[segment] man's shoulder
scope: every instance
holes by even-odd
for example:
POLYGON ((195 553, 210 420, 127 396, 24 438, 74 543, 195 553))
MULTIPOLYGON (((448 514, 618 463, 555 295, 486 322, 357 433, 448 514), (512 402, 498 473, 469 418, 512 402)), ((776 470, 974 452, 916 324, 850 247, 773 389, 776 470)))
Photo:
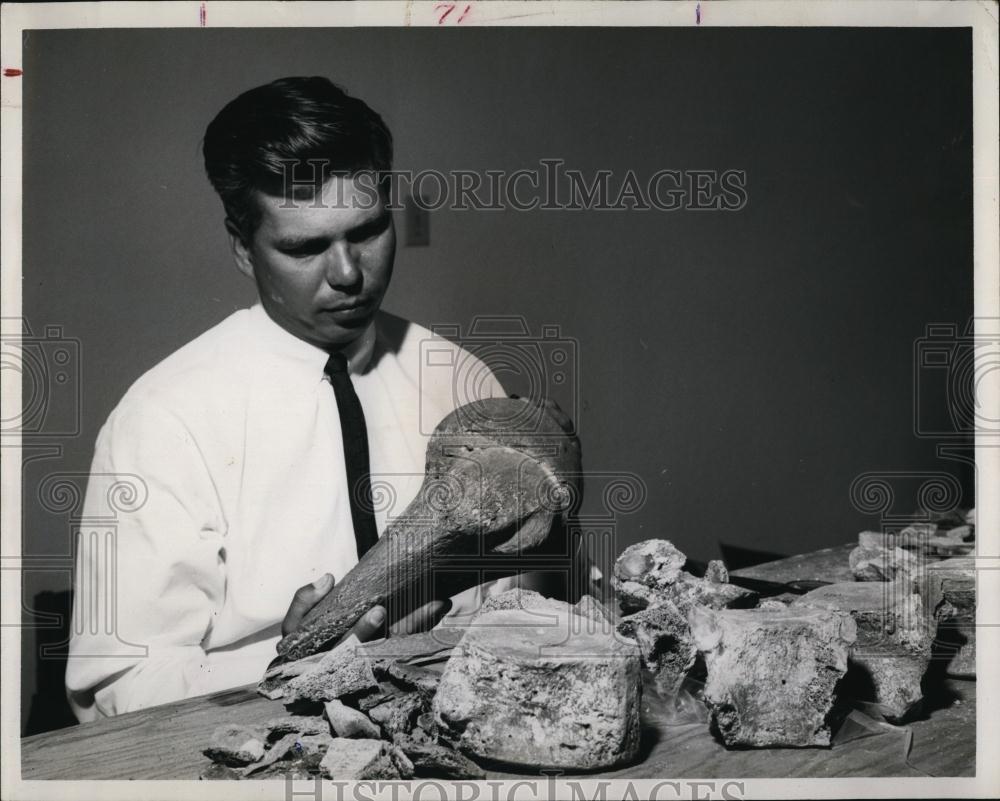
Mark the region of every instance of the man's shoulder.
POLYGON ((470 392, 488 397, 506 394, 488 365, 482 361, 475 346, 468 347, 450 337, 457 326, 450 325, 438 331, 385 311, 380 311, 376 318, 377 346, 382 355, 390 353, 408 376, 420 386, 422 394, 442 395, 459 402, 466 402, 473 398, 465 396, 470 392))
POLYGON ((432 363, 436 354, 448 354, 464 358, 477 358, 460 343, 448 338, 438 331, 394 314, 380 310, 375 318, 376 336, 379 351, 390 353, 406 365, 411 366, 425 365, 429 358, 432 363))
POLYGON ((193 395, 202 397, 216 388, 230 385, 242 362, 238 357, 241 343, 246 336, 249 310, 243 309, 233 313, 217 324, 188 342, 141 375, 131 386, 120 402, 119 407, 142 404, 158 403, 166 407, 181 405, 193 395))

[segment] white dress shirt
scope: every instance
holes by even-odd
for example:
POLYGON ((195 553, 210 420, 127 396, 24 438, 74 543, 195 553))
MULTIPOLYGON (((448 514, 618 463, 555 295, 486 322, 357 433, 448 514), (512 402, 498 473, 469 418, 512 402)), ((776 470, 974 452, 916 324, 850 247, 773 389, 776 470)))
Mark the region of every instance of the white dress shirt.
MULTIPOLYGON (((84 521, 113 520, 105 536, 84 526, 78 539, 74 585, 74 622, 66 678, 71 705, 83 721, 258 681, 274 654, 281 623, 296 589, 329 571, 339 581, 357 561, 338 411, 332 386, 322 371, 329 354, 278 327, 259 305, 237 312, 151 369, 131 387, 99 433, 83 511, 84 521), (109 517, 109 497, 132 483, 135 493, 109 517)), ((422 483, 426 445, 434 425, 457 406, 475 398, 505 395, 491 371, 467 352, 419 326, 383 312, 345 354, 366 419, 374 494, 390 486, 396 495, 392 505, 376 504, 376 523, 381 535, 388 517, 401 514, 422 483)))

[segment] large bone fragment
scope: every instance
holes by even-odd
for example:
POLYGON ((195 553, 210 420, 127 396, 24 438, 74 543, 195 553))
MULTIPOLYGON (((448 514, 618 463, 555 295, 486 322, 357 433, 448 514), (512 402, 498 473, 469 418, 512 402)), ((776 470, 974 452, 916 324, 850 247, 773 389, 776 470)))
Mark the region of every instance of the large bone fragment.
POLYGON ((925 612, 936 623, 936 636, 940 658, 947 660, 946 672, 952 676, 972 677, 976 676, 976 578, 974 557, 958 557, 927 565, 925 570, 917 578, 918 590, 923 600, 925 612))
POLYGON ((688 618, 698 648, 704 656, 707 669, 705 699, 711 710, 713 724, 727 746, 761 747, 776 746, 828 746, 832 736, 826 719, 833 705, 835 684, 846 673, 848 649, 856 637, 856 625, 848 614, 813 608, 778 610, 716 610, 695 606, 688 618))
MULTIPOLYGON (((564 513, 579 496, 580 444, 545 407, 524 399, 498 398, 479 401, 458 408, 440 423, 428 443, 424 481, 416 497, 359 562, 303 620, 300 628, 278 642, 277 652, 289 662, 324 649, 344 635, 361 616, 377 603, 404 614, 408 603, 430 598, 434 560, 442 557, 488 553, 515 553, 535 547, 548 536, 554 516, 564 513)), ((475 571, 464 571, 471 581, 475 571)), ((452 591, 465 589, 459 584, 452 591)))
POLYGON ((557 614, 555 623, 541 624, 537 615, 515 610, 501 610, 484 615, 469 629, 446 667, 432 705, 437 723, 460 750, 477 759, 535 769, 594 770, 632 761, 638 753, 641 685, 638 651, 634 645, 611 634, 585 632, 571 635, 573 614, 557 614))
POLYGON ((866 582, 843 582, 822 587, 801 596, 792 607, 811 607, 848 612, 857 625, 857 638, 850 649, 849 658, 870 681, 870 689, 874 697, 859 700, 873 700, 889 720, 903 719, 922 699, 921 682, 930 660, 933 635, 919 595, 911 592, 908 583, 866 582))

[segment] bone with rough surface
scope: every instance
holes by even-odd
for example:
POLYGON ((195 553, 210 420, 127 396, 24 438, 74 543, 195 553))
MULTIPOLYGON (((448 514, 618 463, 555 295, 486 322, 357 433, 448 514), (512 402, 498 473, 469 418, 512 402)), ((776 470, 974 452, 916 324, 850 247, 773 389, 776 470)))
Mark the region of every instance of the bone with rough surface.
MULTIPOLYGON (((484 552, 507 553, 535 547, 547 537, 554 517, 565 513, 579 495, 581 467, 579 441, 563 429, 558 419, 542 405, 523 399, 499 398, 478 401, 458 408, 439 423, 428 444, 424 481, 414 500, 348 574, 305 616, 299 628, 278 642, 277 651, 288 662, 318 652, 339 640, 364 613, 377 603, 405 614, 408 600, 431 597, 435 569, 443 555, 476 555, 484 552)), ((460 571, 463 581, 474 582, 474 571, 460 571)), ((465 588, 456 584, 450 594, 465 588)))
POLYGON ((886 718, 893 721, 901 720, 917 707, 922 698, 921 682, 930 661, 933 632, 922 607, 920 596, 911 592, 908 583, 872 582, 844 582, 818 588, 800 597, 792 606, 838 610, 850 613, 857 627, 857 639, 850 648, 849 657, 854 666, 867 680, 861 686, 869 684, 872 697, 863 697, 858 700, 875 702, 886 718))
POLYGON ((654 603, 658 595, 664 592, 677 581, 687 557, 667 540, 650 539, 628 546, 615 561, 612 583, 624 612, 639 611, 654 603))
POLYGON ((781 746, 828 746, 832 736, 826 719, 833 705, 835 684, 846 673, 848 649, 856 638, 856 625, 847 613, 812 608, 777 610, 715 610, 696 606, 688 615, 694 639, 705 660, 707 671, 705 699, 711 711, 713 725, 727 746, 758 747, 781 746))
POLYGON ((613 635, 587 632, 570 634, 576 615, 560 614, 555 624, 540 624, 537 616, 507 609, 482 616, 476 626, 469 629, 447 665, 433 703, 436 721, 461 750, 474 758, 535 769, 592 770, 629 762, 637 756, 639 744, 640 663, 637 646, 613 635))
POLYGON ((655 685, 662 698, 670 698, 675 694, 695 661, 697 650, 685 615, 672 603, 667 601, 626 617, 618 623, 617 630, 623 636, 635 640, 638 645, 643 664, 653 675, 655 685))

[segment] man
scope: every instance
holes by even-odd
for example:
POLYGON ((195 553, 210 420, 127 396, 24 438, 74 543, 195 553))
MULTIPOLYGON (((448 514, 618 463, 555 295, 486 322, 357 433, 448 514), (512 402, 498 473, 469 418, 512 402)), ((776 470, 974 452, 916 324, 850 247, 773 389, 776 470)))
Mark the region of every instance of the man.
MULTIPOLYGON (((323 78, 288 78, 251 90, 228 104, 207 128, 203 150, 208 177, 223 201, 235 265, 258 286, 259 304, 237 312, 141 376, 110 415, 97 440, 83 515, 100 518, 113 482, 133 481, 142 500, 119 514, 112 558, 84 536, 79 542, 75 587, 77 631, 71 640, 66 682, 72 707, 83 721, 257 681, 275 654, 275 644, 352 567, 392 514, 399 514, 420 487, 427 437, 419 419, 439 419, 469 399, 457 395, 463 386, 438 370, 420 371, 420 344, 429 331, 379 310, 394 268, 395 234, 384 185, 364 179, 391 169, 392 137, 379 115, 323 78), (391 509, 364 510, 348 489, 371 471, 375 481, 387 476, 397 499, 391 509)), ((404 631, 427 627, 448 611, 449 601, 437 599, 396 625, 404 631)), ((386 610, 376 606, 354 628, 361 640, 382 632, 386 610)), ((480 398, 505 394, 493 375, 478 364, 480 398)), ((455 365, 474 358, 455 345, 455 365)))

